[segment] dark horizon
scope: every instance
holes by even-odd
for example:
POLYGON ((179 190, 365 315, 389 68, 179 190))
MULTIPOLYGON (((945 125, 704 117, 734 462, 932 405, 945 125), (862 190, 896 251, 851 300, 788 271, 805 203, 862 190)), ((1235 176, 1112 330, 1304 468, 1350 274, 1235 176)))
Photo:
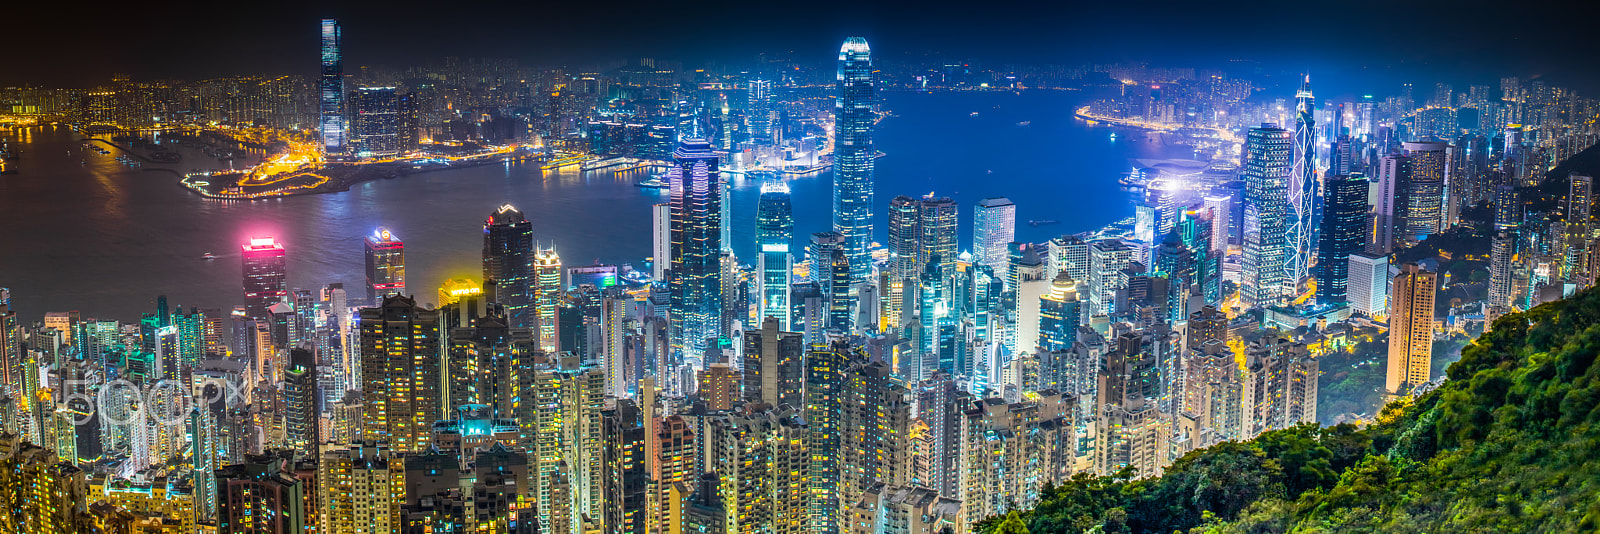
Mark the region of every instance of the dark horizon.
POLYGON ((1510 12, 1484 1, 1395 4, 1365 1, 1296 14, 1280 3, 1249 2, 1216 9, 1166 1, 1145 4, 1132 13, 1115 4, 1020 6, 981 10, 964 3, 867 2, 801 6, 746 2, 708 2, 691 11, 642 2, 549 6, 503 3, 457 14, 438 13, 440 4, 412 2, 326 4, 302 1, 274 5, 268 10, 242 4, 199 3, 156 11, 127 3, 74 14, 61 5, 24 5, 15 21, 75 19, 73 25, 15 24, 12 42, 33 44, 31 53, 15 54, 0 78, 0 86, 88 87, 108 82, 113 73, 127 73, 135 79, 187 79, 250 74, 315 74, 318 19, 335 17, 343 22, 347 73, 361 66, 397 67, 424 64, 447 56, 513 58, 528 66, 581 66, 642 57, 682 61, 685 66, 753 63, 758 54, 789 55, 804 64, 829 62, 843 37, 860 34, 874 44, 875 59, 894 63, 915 56, 967 60, 996 67, 1007 64, 1077 64, 1141 61, 1168 67, 1217 67, 1230 60, 1256 61, 1268 72, 1326 72, 1320 80, 1353 85, 1335 93, 1373 91, 1372 84, 1492 83, 1502 76, 1549 79, 1553 85, 1600 88, 1600 75, 1587 55, 1586 8, 1568 8, 1572 16, 1554 17, 1539 8, 1510 12), (1374 78, 1340 81, 1357 72, 1374 78))

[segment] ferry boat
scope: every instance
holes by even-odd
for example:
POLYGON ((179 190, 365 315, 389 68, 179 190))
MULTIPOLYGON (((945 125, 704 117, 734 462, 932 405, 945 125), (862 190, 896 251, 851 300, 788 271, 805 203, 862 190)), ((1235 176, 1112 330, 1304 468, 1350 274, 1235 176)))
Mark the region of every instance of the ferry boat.
POLYGON ((636 183, 635 185, 642 188, 661 189, 670 188, 669 184, 661 180, 660 177, 650 177, 652 178, 636 183))
POLYGON ((216 258, 216 257, 213 253, 209 252, 203 254, 202 258, 208 261, 217 259, 216 258))

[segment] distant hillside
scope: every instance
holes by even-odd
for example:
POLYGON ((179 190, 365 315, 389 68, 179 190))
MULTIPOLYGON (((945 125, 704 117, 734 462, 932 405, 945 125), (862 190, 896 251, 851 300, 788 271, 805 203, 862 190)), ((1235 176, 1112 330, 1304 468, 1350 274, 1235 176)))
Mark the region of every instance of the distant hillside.
MULTIPOLYGON (((1015 516, 1032 534, 1078 532, 1172 533, 1389 532, 1410 534, 1438 532, 1594 532, 1600 529, 1600 364, 1600 290, 1588 290, 1568 299, 1500 318, 1448 368, 1449 382, 1414 401, 1391 404, 1369 428, 1304 426, 1191 453, 1178 460, 1162 477, 1140 480, 1080 476, 1062 487, 1049 489, 1036 509, 1015 516)), ((1020 532, 1017 522, 992 518, 977 525, 979 532, 1020 532)))
POLYGON ((1538 186, 1524 192, 1524 201, 1531 202, 1530 209, 1543 210, 1553 209, 1568 192, 1570 174, 1575 173, 1592 177, 1600 175, 1600 143, 1586 149, 1561 162, 1546 174, 1538 186))

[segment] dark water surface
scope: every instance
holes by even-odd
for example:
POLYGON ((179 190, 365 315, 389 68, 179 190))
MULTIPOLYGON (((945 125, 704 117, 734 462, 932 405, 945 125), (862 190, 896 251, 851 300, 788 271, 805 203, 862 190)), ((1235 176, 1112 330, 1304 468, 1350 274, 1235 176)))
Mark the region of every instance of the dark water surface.
MULTIPOLYGON (((433 172, 361 184, 346 192, 255 202, 228 202, 203 199, 180 187, 174 174, 125 167, 110 156, 84 152, 78 135, 65 128, 44 127, 10 133, 12 146, 24 150, 17 174, 0 175, 0 287, 9 287, 21 320, 32 322, 48 311, 81 310, 87 318, 134 320, 154 306, 155 295, 166 294, 173 305, 227 308, 242 303, 239 246, 250 236, 271 235, 286 244, 290 287, 314 289, 331 282, 343 282, 353 301, 365 297, 362 238, 381 224, 406 242, 409 290, 425 302, 434 302, 437 288, 446 277, 480 276, 481 222, 501 203, 512 203, 527 214, 541 243, 554 243, 565 265, 641 263, 650 253, 650 205, 666 200, 663 192, 633 186, 636 177, 618 178, 606 173, 546 172, 535 166, 497 165, 433 172), (218 256, 213 262, 201 259, 208 251, 218 256)), ((1113 142, 1106 127, 1090 127, 1070 114, 1085 96, 1066 92, 889 94, 882 98, 893 115, 880 124, 876 201, 882 207, 896 194, 953 196, 961 205, 962 249, 970 246, 970 205, 987 196, 1009 196, 1018 206, 1018 240, 1038 242, 1058 234, 1090 230, 1131 214, 1127 196, 1115 182, 1132 157, 1187 157, 1189 149, 1129 141, 1142 136, 1122 134, 1113 142), (1061 224, 1030 227, 1026 221, 1049 219, 1061 224)), ((797 241, 829 228, 830 174, 792 179, 797 241)), ((735 177, 733 199, 735 252, 752 262, 754 216, 759 183, 735 177)), ((880 242, 886 233, 881 210, 876 225, 880 242)), ((171 167, 185 169, 202 166, 187 160, 171 167)))

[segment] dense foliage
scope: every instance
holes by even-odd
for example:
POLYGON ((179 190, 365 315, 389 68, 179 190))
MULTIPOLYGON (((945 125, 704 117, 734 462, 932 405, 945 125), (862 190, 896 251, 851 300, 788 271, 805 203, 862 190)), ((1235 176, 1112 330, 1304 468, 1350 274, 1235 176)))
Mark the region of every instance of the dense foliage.
MULTIPOLYGON (((1144 479, 1081 476, 1060 487, 1048 488, 1036 509, 1018 514, 1030 533, 1084 532, 1173 533, 1384 532, 1591 532, 1600 530, 1600 399, 1600 290, 1589 290, 1568 299, 1498 319, 1491 330, 1463 349, 1460 360, 1448 367, 1449 381, 1425 396, 1388 405, 1377 423, 1366 428, 1302 426, 1190 453, 1171 466, 1163 476, 1144 479)), ((976 525, 979 532, 999 532, 1008 518, 991 518, 976 525)))

